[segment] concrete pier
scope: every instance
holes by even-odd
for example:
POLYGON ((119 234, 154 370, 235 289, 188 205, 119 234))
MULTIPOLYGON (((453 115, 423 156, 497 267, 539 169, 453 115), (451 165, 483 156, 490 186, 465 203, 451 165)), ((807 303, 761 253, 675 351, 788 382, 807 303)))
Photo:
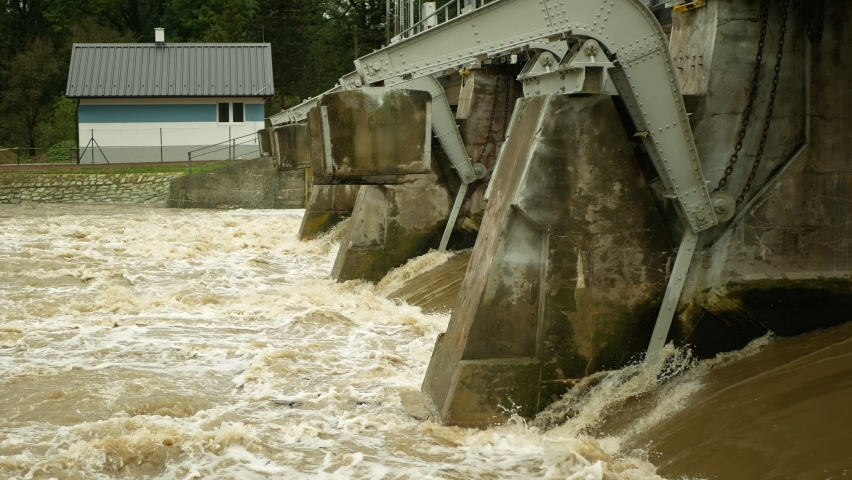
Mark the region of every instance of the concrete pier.
POLYGON ((299 232, 299 239, 304 240, 312 240, 326 233, 343 220, 351 216, 360 186, 356 185, 314 185, 309 199, 299 232))
POLYGON ((303 231, 318 229, 308 222, 326 223, 344 214, 343 210, 351 208, 351 219, 344 234, 332 272, 332 278, 341 281, 356 279, 379 281, 387 272, 412 258, 437 248, 452 205, 453 194, 434 155, 431 127, 431 97, 427 92, 401 90, 363 89, 326 95, 310 113, 307 122, 312 148, 311 158, 314 184, 319 187, 303 224, 303 231))
POLYGON ((408 260, 437 247, 447 221, 452 203, 452 198, 447 187, 434 181, 424 180, 422 184, 416 183, 404 185, 364 185, 360 187, 352 215, 341 242, 341 246, 332 270, 332 278, 341 281, 359 279, 377 282, 392 269, 402 265, 408 260))
POLYGON ((530 417, 563 392, 572 380, 603 369, 618 367, 644 351, 666 282, 666 266, 672 254, 672 245, 609 96, 572 97, 555 95, 520 99, 508 140, 502 151, 491 183, 488 204, 471 261, 446 334, 439 339, 422 389, 434 399, 443 421, 459 425, 480 426, 505 420, 513 411, 530 417))

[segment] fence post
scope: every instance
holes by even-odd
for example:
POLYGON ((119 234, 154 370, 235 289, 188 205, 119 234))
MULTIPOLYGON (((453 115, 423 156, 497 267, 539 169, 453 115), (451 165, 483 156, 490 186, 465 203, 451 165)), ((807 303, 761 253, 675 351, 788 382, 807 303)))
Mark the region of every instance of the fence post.
POLYGON ((20 133, 16 131, 16 147, 17 165, 20 166, 20 133))
POLYGON ((160 130, 160 162, 163 163, 163 141, 162 128, 158 129, 160 130))
POLYGON ((92 146, 90 151, 91 155, 91 163, 94 164, 94 129, 91 129, 91 136, 90 143, 92 146))
POLYGON ((188 153, 187 151, 188 159, 188 173, 191 174, 192 172, 191 153, 192 153, 190 150, 188 153))

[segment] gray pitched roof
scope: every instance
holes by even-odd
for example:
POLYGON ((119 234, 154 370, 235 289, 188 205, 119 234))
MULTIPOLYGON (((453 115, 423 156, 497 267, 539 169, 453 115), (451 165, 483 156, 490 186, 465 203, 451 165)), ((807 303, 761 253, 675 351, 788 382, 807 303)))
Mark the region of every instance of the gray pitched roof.
POLYGON ((209 97, 240 96, 271 97, 274 91, 270 44, 199 44, 186 43, 182 44, 168 44, 158 47, 153 44, 73 44, 66 94, 70 98, 113 97, 209 97))

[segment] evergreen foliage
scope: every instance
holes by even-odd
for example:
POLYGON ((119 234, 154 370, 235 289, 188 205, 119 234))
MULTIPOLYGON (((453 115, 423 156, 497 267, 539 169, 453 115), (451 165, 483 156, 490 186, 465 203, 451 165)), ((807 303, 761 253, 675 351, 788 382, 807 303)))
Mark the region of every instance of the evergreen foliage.
POLYGON ((267 105, 267 116, 331 88, 340 77, 353 70, 353 59, 381 47, 384 42, 384 0, 0 0, 0 145, 13 145, 17 142, 29 149, 46 148, 74 138, 76 101, 63 98, 72 43, 108 43, 153 42, 154 27, 165 27, 167 42, 267 42, 272 44, 275 95, 267 105))

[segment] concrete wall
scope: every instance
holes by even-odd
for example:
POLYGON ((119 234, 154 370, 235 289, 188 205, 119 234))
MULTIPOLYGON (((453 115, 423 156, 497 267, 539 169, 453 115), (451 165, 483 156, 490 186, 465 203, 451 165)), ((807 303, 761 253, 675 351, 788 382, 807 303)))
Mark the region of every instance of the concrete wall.
POLYGON ((20 203, 24 201, 51 203, 159 203, 165 201, 168 194, 170 181, 184 174, 180 173, 115 173, 93 174, 49 174, 27 173, 0 173, 0 203, 20 203))
POLYGON ((175 180, 171 183, 167 206, 178 208, 244 208, 267 209, 304 208, 306 203, 306 194, 309 189, 309 171, 303 169, 297 170, 279 171, 270 157, 243 161, 207 172, 190 175, 175 180))
MULTIPOLYGON (((698 252, 688 279, 684 301, 672 338, 693 345, 702 356, 739 347, 770 330, 780 335, 794 335, 847 321, 852 301, 852 239, 849 199, 852 188, 852 100, 850 64, 852 59, 848 46, 852 40, 852 7, 846 1, 826 1, 824 34, 820 43, 810 44, 805 33, 805 16, 811 14, 810 9, 791 8, 777 104, 769 133, 766 154, 757 171, 755 183, 732 223, 707 234, 704 242, 716 241, 698 252)), ((716 2, 709 21, 715 29, 712 64, 708 70, 706 95, 699 99, 693 121, 701 157, 712 167, 724 165, 733 148, 734 135, 742 115, 745 88, 753 66, 756 35, 757 2, 716 2)), ((764 68, 756 116, 731 184, 738 193, 751 169, 766 110, 766 99, 777 47, 777 32, 780 26, 780 6, 773 2, 770 33, 767 37, 767 64, 764 68)), ((675 17, 676 25, 686 19, 675 17)))

